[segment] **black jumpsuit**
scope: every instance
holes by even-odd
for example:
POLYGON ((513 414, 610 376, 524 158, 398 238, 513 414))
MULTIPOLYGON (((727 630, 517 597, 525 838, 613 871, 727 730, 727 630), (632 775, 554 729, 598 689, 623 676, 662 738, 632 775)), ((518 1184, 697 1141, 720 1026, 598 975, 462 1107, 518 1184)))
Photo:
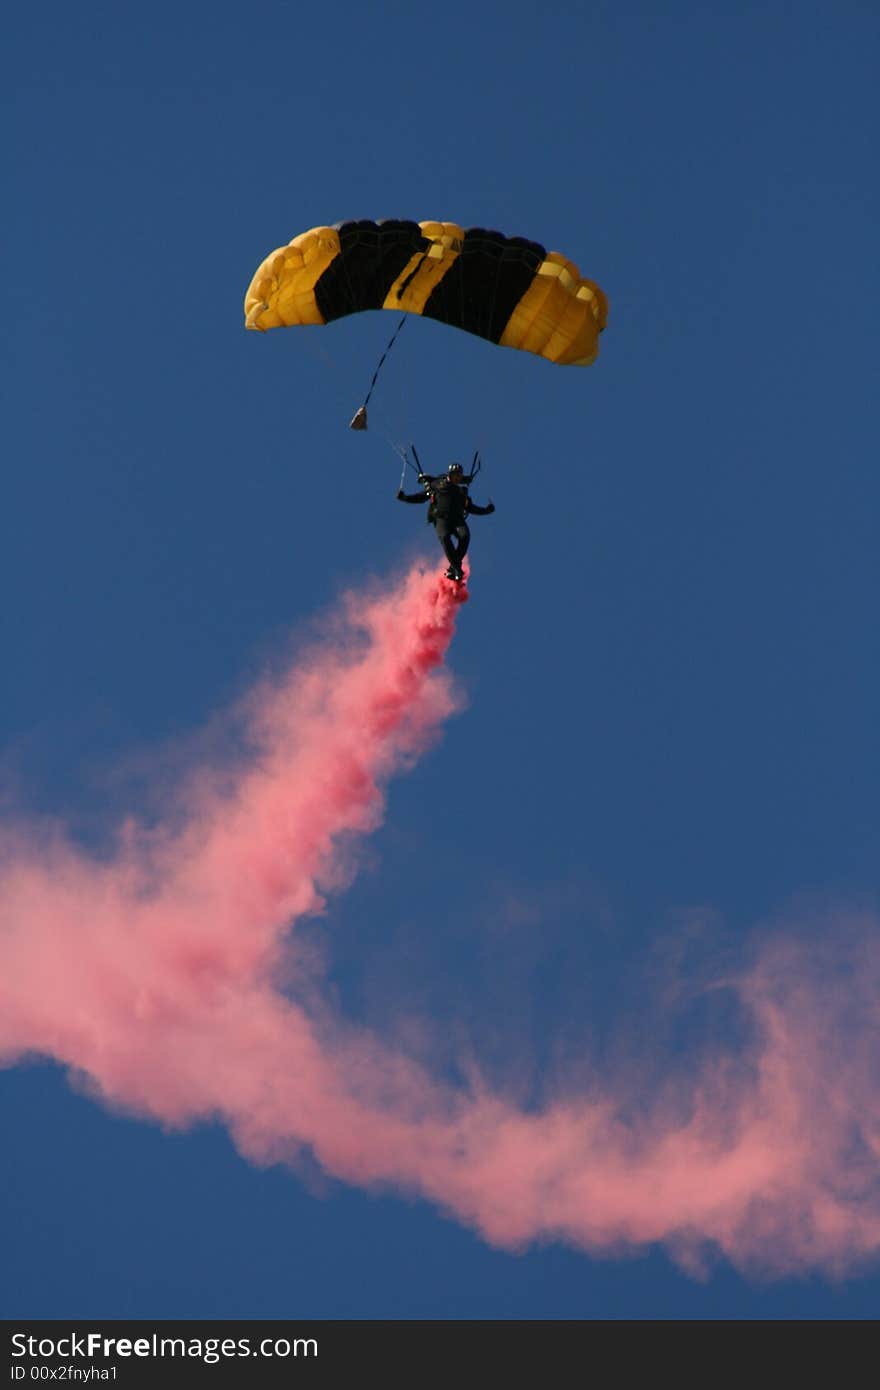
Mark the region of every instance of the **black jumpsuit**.
POLYGON ((492 514, 495 505, 483 507, 477 505, 469 498, 466 483, 456 483, 444 475, 427 478, 424 492, 409 494, 399 491, 397 495, 399 500, 415 504, 430 502, 427 520, 434 524, 437 535, 452 569, 461 574, 462 564, 470 542, 470 533, 466 518, 469 514, 482 515, 492 514))

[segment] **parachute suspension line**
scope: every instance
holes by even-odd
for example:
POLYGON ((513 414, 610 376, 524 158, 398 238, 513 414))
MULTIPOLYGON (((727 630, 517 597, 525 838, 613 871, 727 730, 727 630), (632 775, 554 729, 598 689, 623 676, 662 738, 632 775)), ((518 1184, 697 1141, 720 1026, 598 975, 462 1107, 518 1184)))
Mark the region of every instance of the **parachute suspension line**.
POLYGON ((406 320, 407 315, 404 314, 387 345, 374 371, 371 383, 363 403, 356 412, 350 423, 350 428, 357 430, 363 430, 367 428, 367 407, 381 369, 383 364, 406 320))
MULTIPOLYGON (((341 404, 345 404, 346 398, 338 382, 343 374, 340 365, 329 351, 320 344, 311 340, 307 334, 307 345, 316 362, 320 362, 330 373, 335 381, 333 393, 337 401, 341 404)), ((406 446, 394 442, 387 433, 388 427, 379 415, 380 434, 385 443, 394 451, 397 456, 408 461, 406 457, 406 446)))
POLYGON ((344 408, 350 400, 350 396, 344 392, 341 384, 344 374, 339 362, 332 355, 319 341, 313 340, 312 335, 305 334, 304 338, 307 350, 315 362, 329 373, 332 383, 332 393, 337 403, 344 408))
POLYGON ((410 443, 408 447, 412 452, 415 462, 409 458, 408 451, 406 445, 402 448, 392 444, 390 440, 386 440, 399 455, 403 461, 400 483, 400 490, 402 490, 404 482, 407 467, 411 467, 419 479, 423 477, 420 463, 414 443, 410 443))

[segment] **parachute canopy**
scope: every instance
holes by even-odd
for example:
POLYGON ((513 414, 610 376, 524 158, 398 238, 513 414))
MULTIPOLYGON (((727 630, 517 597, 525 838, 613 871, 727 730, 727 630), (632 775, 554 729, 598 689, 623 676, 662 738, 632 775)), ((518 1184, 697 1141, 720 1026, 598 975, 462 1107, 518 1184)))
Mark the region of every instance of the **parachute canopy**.
POLYGON ((267 257, 254 275, 245 298, 246 327, 261 331, 280 326, 320 325, 352 313, 378 308, 430 317, 504 346, 531 352, 560 365, 589 365, 598 357, 598 336, 607 322, 607 299, 597 284, 582 277, 576 265, 558 252, 547 252, 540 243, 479 228, 464 229, 453 223, 361 220, 307 230, 267 257))

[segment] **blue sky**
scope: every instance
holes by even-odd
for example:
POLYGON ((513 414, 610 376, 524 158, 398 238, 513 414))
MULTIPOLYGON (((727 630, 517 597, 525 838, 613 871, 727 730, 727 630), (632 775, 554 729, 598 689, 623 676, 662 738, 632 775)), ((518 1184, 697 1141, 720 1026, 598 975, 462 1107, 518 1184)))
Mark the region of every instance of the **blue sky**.
MULTIPOLYGON (((449 660, 467 703, 435 749, 389 788, 387 814, 355 883, 310 927, 328 958, 328 990, 342 1014, 384 1035, 412 1010, 467 1043, 499 1085, 534 1085, 560 1059, 661 1054, 678 1067, 730 1022, 681 1005, 682 982, 726 970, 785 924, 809 950, 859 914, 873 937, 879 873, 876 599, 877 14, 867 5, 591 5, 353 6, 324 11, 257 2, 246 6, 37 5, 15 14, 2 62, 12 214, 7 216, 3 582, 2 794, 5 819, 53 817, 92 853, 238 694, 352 587, 395 574, 434 543, 415 509, 395 506, 400 463, 387 443, 414 440, 429 466, 483 449, 477 500, 494 497, 497 514, 473 522, 473 587, 449 660), (346 429, 395 321, 373 313, 311 332, 244 333, 243 292, 262 257, 304 228, 357 216, 435 218, 496 227, 564 251, 609 294, 610 314, 598 364, 586 371, 563 369, 412 319, 383 370, 366 436, 346 429)), ((551 1240, 500 1250, 418 1197, 350 1188, 320 1173, 250 1167, 218 1125, 177 1133, 101 1108, 49 1061, 0 1071, 2 1230, 9 1251, 0 1302, 9 1317, 874 1317, 878 1265, 765 1280, 711 1257, 702 1279, 682 1270, 663 1246, 603 1257, 551 1240)))

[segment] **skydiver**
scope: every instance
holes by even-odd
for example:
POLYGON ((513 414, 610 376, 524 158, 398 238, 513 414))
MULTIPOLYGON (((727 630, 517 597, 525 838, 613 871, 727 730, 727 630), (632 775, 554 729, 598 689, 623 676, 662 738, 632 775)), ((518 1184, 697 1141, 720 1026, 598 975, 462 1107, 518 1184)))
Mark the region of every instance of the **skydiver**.
POLYGON ((463 579, 463 563, 470 541, 470 532, 466 518, 470 515, 487 515, 494 512, 495 507, 491 500, 486 507, 477 506, 468 495, 468 484, 472 481, 473 473, 465 476, 461 463, 451 463, 444 475, 429 475, 419 472, 418 479, 423 488, 422 492, 407 495, 400 487, 397 493, 397 500, 415 504, 429 502, 427 521, 433 524, 440 543, 449 562, 446 577, 460 583, 463 579))

